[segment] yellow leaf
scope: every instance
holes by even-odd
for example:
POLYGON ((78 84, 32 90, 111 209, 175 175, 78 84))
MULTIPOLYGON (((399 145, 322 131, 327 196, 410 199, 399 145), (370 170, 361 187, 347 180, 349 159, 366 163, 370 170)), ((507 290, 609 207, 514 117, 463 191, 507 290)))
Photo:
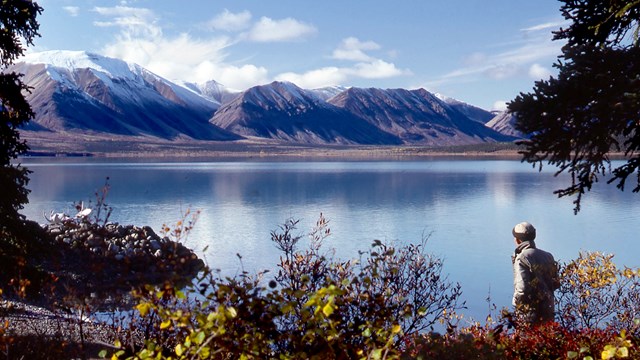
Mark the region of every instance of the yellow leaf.
POLYGON ((181 357, 185 350, 182 344, 178 344, 175 349, 176 356, 177 355, 181 357))
POLYGON ((622 348, 618 348, 616 352, 616 357, 625 358, 626 358, 629 356, 628 349, 625 347, 620 347, 622 348))
POLYGON ((230 307, 226 309, 229 317, 234 318, 237 316, 237 312, 235 308, 231 307, 230 307))
POLYGON ((144 302, 139 304, 135 307, 140 313, 141 316, 143 317, 147 315, 151 307, 149 303, 144 302))
POLYGON ((328 317, 334 312, 334 308, 332 304, 331 303, 327 303, 322 309, 323 314, 327 317, 328 317))
POLYGON ((401 329, 400 325, 397 324, 392 327, 392 333, 395 334, 399 333, 401 330, 401 329))
POLYGON ((160 329, 165 329, 169 327, 170 325, 171 327, 171 321, 172 320, 168 319, 164 321, 163 321, 160 326, 160 329))
POLYGON ((382 357, 382 349, 374 349, 370 354, 370 358, 376 360, 380 360, 382 357))
POLYGON ((616 348, 610 345, 606 345, 604 350, 603 350, 601 355, 601 359, 606 360, 614 358, 616 354, 616 348))

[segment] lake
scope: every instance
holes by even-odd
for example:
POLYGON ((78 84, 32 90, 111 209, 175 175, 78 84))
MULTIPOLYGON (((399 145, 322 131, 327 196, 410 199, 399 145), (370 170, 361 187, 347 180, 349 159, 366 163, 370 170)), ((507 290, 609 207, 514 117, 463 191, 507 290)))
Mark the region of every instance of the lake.
POLYGON ((537 229, 539 247, 552 252, 559 261, 566 262, 577 257, 579 251, 599 251, 616 254, 615 260, 621 266, 639 267, 640 195, 601 184, 584 198, 581 212, 574 216, 572 199, 558 199, 552 191, 568 184, 567 176, 553 177, 553 168, 545 167, 542 172, 518 161, 498 160, 455 160, 434 158, 417 161, 296 161, 165 162, 102 159, 21 159, 32 170, 30 202, 22 212, 33 220, 44 222, 43 214, 52 211, 74 214, 73 201, 95 202, 94 194, 109 176, 111 188, 106 201, 113 209, 111 220, 123 224, 150 225, 158 232, 163 224, 173 225, 187 208, 202 211, 199 219, 186 244, 205 257, 210 266, 231 275, 247 270, 274 269, 279 255, 270 239, 270 232, 289 218, 300 219, 299 228, 301 235, 312 228, 320 213, 330 220, 331 235, 325 242, 326 249, 335 248, 337 258, 346 259, 356 258, 359 250, 367 250, 374 239, 400 243, 419 242, 423 236, 429 236, 428 250, 444 259, 444 269, 452 281, 461 283, 468 309, 463 314, 482 321, 489 312, 488 295, 498 307, 509 306, 512 292, 512 273, 510 257, 514 247, 511 229, 517 222, 530 221, 537 229))

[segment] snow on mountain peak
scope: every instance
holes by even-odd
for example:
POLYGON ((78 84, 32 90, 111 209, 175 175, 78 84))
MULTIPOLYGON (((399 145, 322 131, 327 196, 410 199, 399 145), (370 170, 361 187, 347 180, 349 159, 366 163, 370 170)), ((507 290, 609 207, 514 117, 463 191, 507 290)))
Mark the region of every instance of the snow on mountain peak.
POLYGON ((92 69, 97 72, 105 74, 110 78, 133 79, 140 70, 139 66, 121 60, 83 51, 52 50, 54 51, 49 51, 30 53, 24 56, 21 61, 34 64, 44 64, 53 68, 67 70, 71 72, 76 69, 92 69))

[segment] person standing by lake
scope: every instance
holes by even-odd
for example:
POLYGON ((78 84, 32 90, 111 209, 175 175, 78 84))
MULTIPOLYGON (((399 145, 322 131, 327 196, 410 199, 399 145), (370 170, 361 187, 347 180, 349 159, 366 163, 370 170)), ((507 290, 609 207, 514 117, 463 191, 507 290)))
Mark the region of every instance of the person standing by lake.
POLYGON ((516 248, 512 258, 514 277, 514 286, 513 303, 518 317, 530 324, 537 324, 542 322, 553 321, 555 308, 554 299, 554 292, 559 286, 558 266, 552 254, 537 248, 534 241, 536 237, 536 228, 528 222, 521 222, 512 229, 516 248))

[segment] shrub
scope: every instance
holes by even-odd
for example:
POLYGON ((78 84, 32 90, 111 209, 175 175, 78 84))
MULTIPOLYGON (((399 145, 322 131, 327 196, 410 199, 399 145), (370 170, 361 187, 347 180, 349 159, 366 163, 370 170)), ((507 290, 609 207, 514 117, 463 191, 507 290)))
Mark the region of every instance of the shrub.
POLYGON ((556 295, 557 322, 569 329, 590 329, 611 327, 626 330, 637 336, 639 329, 635 320, 640 318, 640 269, 625 268, 620 271, 613 261, 613 255, 606 255, 599 252, 581 252, 577 259, 571 261, 561 267, 561 286, 556 295))
POLYGON ((460 285, 450 283, 442 273, 442 260, 425 253, 426 240, 419 244, 396 247, 375 240, 370 251, 361 253, 358 261, 339 262, 321 251, 323 239, 330 234, 327 220, 321 216, 310 235, 309 248, 303 251, 296 248, 302 237, 294 234, 298 221, 290 220, 272 234, 272 240, 282 252, 277 274, 265 285, 267 272, 251 276, 245 273, 235 277, 222 277, 219 272, 208 270, 183 293, 168 285, 163 288, 150 288, 138 294, 139 302, 137 306, 140 315, 133 323, 148 326, 143 347, 138 347, 132 342, 114 354, 115 358, 156 356, 170 358, 184 357, 221 359, 232 358, 330 359, 383 358, 397 358, 407 338, 432 327, 440 321, 446 324, 451 314, 463 307, 459 302, 460 285), (127 352, 130 347, 136 351, 127 352))

